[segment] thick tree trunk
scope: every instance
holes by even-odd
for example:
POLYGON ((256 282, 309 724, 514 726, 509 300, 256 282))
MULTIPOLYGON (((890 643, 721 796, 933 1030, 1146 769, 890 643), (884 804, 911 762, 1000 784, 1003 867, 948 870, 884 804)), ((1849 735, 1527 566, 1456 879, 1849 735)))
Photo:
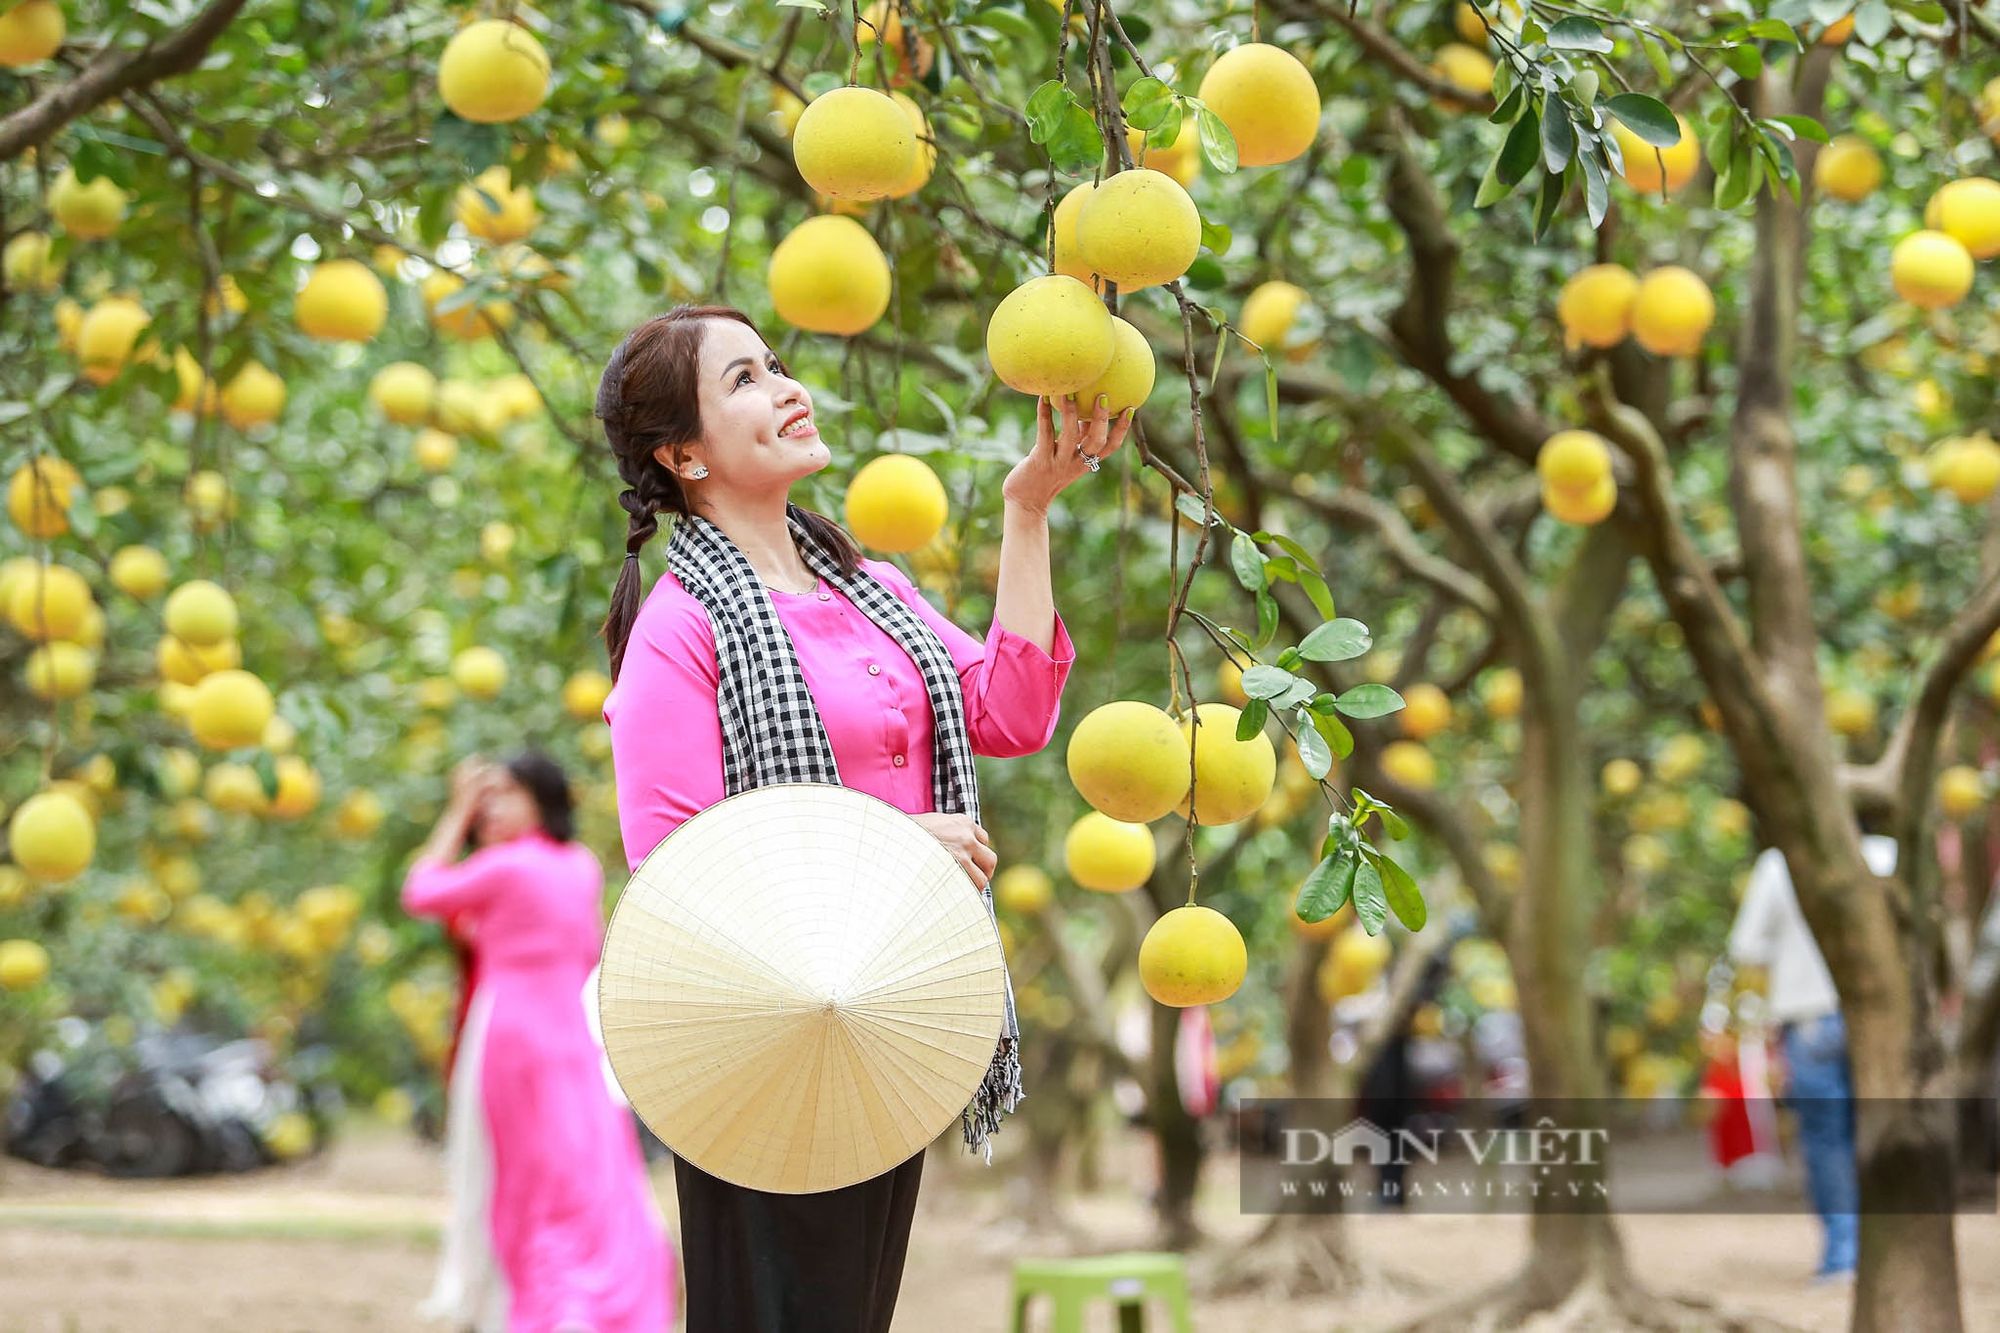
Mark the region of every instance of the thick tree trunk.
POLYGON ((1161 1247, 1174 1250, 1190 1249, 1202 1237, 1194 1215, 1194 1200, 1205 1155, 1200 1123, 1187 1113, 1181 1099, 1174 1059, 1181 1009, 1155 1004, 1151 1010, 1152 1038, 1151 1074, 1146 1116, 1156 1139, 1158 1155, 1158 1186, 1156 1209, 1161 1247))

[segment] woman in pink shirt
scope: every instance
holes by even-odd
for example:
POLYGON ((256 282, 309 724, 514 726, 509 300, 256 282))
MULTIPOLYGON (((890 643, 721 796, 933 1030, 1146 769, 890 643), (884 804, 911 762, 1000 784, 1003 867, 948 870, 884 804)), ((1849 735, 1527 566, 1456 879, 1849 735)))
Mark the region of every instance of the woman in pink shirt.
POLYGON ((674 1317, 674 1256, 646 1174, 634 1124, 601 1074, 602 1055, 580 998, 586 977, 598 962, 602 937, 602 869, 591 850, 572 839, 571 795, 561 769, 543 756, 528 753, 503 767, 467 760, 453 772, 451 801, 402 885, 402 904, 411 914, 449 920, 471 941, 477 979, 454 1064, 453 1093, 476 1096, 476 1112, 460 1121, 473 1134, 468 1175, 480 1197, 472 1201, 483 1228, 449 1238, 447 1264, 426 1308, 482 1333, 666 1333, 674 1317), (478 850, 458 861, 469 834, 477 836, 478 850))
MULTIPOLYGON (((906 604, 950 652, 973 752, 998 757, 1031 754, 1048 744, 1074 651, 1053 604, 1047 512, 1055 496, 1121 443, 1131 418, 1069 408, 1060 434, 1044 399, 1037 445, 1007 476, 995 616, 983 642, 941 616, 893 564, 862 559, 851 537, 831 520, 789 504, 789 487, 833 461, 812 417, 812 400, 741 312, 684 306, 637 328, 615 356, 599 394, 599 411, 626 484, 621 502, 631 517, 627 556, 605 628, 616 686, 606 700, 626 858, 634 869, 679 824, 726 795, 721 697, 726 691, 712 615, 670 570, 641 602, 637 552, 657 530, 661 511, 712 524, 752 567, 790 644, 844 784, 897 805, 931 830, 984 889, 997 863, 987 833, 966 813, 939 813, 934 802, 933 698, 908 650, 803 558, 791 526, 800 521, 821 547, 840 552, 840 576, 872 578, 906 604)), ((886 1333, 895 1304, 922 1167, 921 1151, 888 1172, 843 1189, 800 1195, 769 1193, 727 1183, 675 1158, 687 1294, 687 1333, 886 1333)))

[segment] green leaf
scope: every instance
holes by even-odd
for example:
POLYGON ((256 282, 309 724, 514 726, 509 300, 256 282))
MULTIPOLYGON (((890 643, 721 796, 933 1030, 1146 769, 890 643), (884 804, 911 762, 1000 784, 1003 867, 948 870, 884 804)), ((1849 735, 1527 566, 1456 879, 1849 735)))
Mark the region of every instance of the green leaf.
POLYGON ((1882 0, 1867 0, 1854 11, 1855 25, 1853 34, 1863 45, 1872 46, 1877 44, 1888 35, 1893 25, 1893 17, 1887 4, 1882 0))
POLYGON ((1427 906, 1419 887, 1411 876, 1394 860, 1376 851, 1370 855, 1371 862, 1382 877, 1387 903, 1400 922, 1411 931, 1422 930, 1427 921, 1427 906))
POLYGON ((1205 158, 1218 173, 1233 174, 1238 168, 1238 151, 1233 135, 1219 116, 1203 105, 1197 115, 1200 142, 1205 158))
POLYGON ((1318 613, 1328 620, 1334 618, 1336 607, 1326 581, 1317 572, 1308 571, 1301 574, 1301 583, 1318 613))
POLYGON ((1549 98, 1544 104, 1540 128, 1541 158, 1544 170, 1552 174, 1564 171, 1575 152, 1577 140, 1574 129, 1568 118, 1566 105, 1558 98, 1549 98))
POLYGON ((1232 569, 1239 583, 1248 591, 1257 592, 1266 587, 1267 581, 1262 557, 1255 544, 1248 534, 1238 531, 1232 540, 1230 554, 1232 569))
POLYGON ((1587 214, 1591 226, 1595 228, 1601 225, 1608 211, 1608 195, 1605 168, 1593 153, 1579 154, 1578 163, 1584 180, 1587 214))
POLYGON ((1304 659, 1295 647, 1288 647, 1278 654, 1275 664, 1283 669, 1290 671, 1295 671, 1304 659))
POLYGON ((1317 863, 1302 884, 1295 906, 1295 913, 1303 921, 1314 923, 1325 920, 1346 904, 1349 899, 1360 859, 1356 852, 1346 851, 1335 855, 1329 855, 1317 863))
POLYGON ((1212 223, 1204 219, 1201 223, 1200 244, 1219 256, 1224 255, 1229 248, 1232 240, 1232 231, 1226 224, 1212 223))
POLYGON ((1314 729, 1326 742, 1337 758, 1344 760, 1353 754, 1354 742, 1352 734, 1341 720, 1333 715, 1315 710, 1313 714, 1314 729))
POLYGON ((1782 124, 1789 128, 1796 137, 1822 144, 1829 143, 1828 132, 1820 122, 1809 116, 1792 114, 1772 117, 1771 121, 1782 124))
POLYGON ((1499 153, 1487 164, 1474 198, 1473 205, 1476 210, 1486 209, 1505 198, 1512 192, 1512 187, 1501 180, 1498 172, 1499 153))
POLYGON ((1243 671, 1241 684, 1244 694, 1252 699, 1272 699, 1284 693, 1298 679, 1290 670, 1270 664, 1259 664, 1243 671))
POLYGON ((1511 189, 1521 181, 1533 167, 1540 141, 1540 117, 1536 107, 1529 105, 1512 127, 1495 160, 1494 169, 1499 180, 1511 189))
POLYGON ((1657 82, 1664 86, 1671 83, 1673 72, 1670 60, 1663 46, 1648 33, 1642 31, 1638 35, 1639 44, 1653 70, 1657 82))
POLYGON ((1279 400, 1278 378, 1276 367, 1271 363, 1267 354, 1265 358, 1265 371, 1266 405, 1271 436, 1274 441, 1278 438, 1279 400))
POLYGON ((1652 97, 1635 93, 1619 93, 1605 100, 1603 106, 1644 141, 1657 147, 1668 147, 1679 143, 1681 131, 1674 114, 1664 102, 1652 97))
POLYGON ((1614 49, 1614 43, 1594 20, 1578 16, 1569 16, 1558 20, 1548 28, 1545 41, 1551 49, 1578 50, 1607 53, 1614 49))
POLYGON ((1539 240, 1547 231, 1561 205, 1567 187, 1567 171, 1559 173, 1545 173, 1537 204, 1534 229, 1535 239, 1539 240))
POLYGON ((1374 866, 1363 860, 1357 867, 1350 890, 1356 914, 1366 933, 1372 936, 1379 934, 1387 920, 1388 906, 1381 876, 1374 866))
POLYGON ((1024 108, 1032 142, 1043 145, 1056 133, 1070 100, 1068 92, 1060 81, 1048 80, 1039 86, 1028 100, 1024 108))
POLYGON ((1155 77, 1147 76, 1135 81, 1123 96, 1122 105, 1126 122, 1131 126, 1142 131, 1149 131, 1161 125, 1174 101, 1172 90, 1163 82, 1155 77))
POLYGON ((1363 720, 1385 716, 1401 710, 1405 706, 1401 696, 1389 686, 1376 683, 1365 683, 1351 688, 1336 697, 1336 708, 1348 717, 1363 720))
POLYGON ((1803 43, 1790 25, 1778 18, 1763 18, 1750 23, 1745 30, 1748 36, 1759 39, 1789 42, 1796 47, 1802 47, 1803 43))
POLYGON ((1327 621, 1311 631, 1299 645, 1300 653, 1309 660, 1328 662, 1350 660, 1366 653, 1372 648, 1372 637, 1366 625, 1350 618, 1340 618, 1327 621))
POLYGON ((1399 841, 1407 837, 1410 831, 1408 823, 1386 802, 1357 786, 1351 789, 1351 798, 1357 806, 1366 805, 1371 811, 1380 816, 1391 838, 1399 841))
POLYGON ((1310 776, 1316 780, 1323 780, 1331 770, 1333 759, 1331 748, 1319 732, 1316 724, 1302 726, 1297 729, 1295 740, 1303 766, 1310 776))
POLYGON ((1202 497, 1182 492, 1176 496, 1175 504, 1178 511, 1199 526, 1206 520, 1219 525, 1227 522, 1218 514, 1208 515, 1202 497))
POLYGON ((1262 732, 1268 716, 1268 705, 1264 700, 1252 698, 1240 712, 1235 735, 1236 740, 1240 742, 1248 742, 1262 732))
POLYGON ((817 72, 807 75, 800 83, 801 88, 807 95, 809 101, 837 88, 844 85, 844 80, 840 74, 830 70, 817 72))
POLYGON ((1268 590, 1258 590, 1256 601, 1258 617, 1258 633, 1257 642, 1260 647, 1270 642, 1279 624, 1280 614, 1277 602, 1268 590))
POLYGON ((1488 119, 1490 124, 1504 124, 1512 122, 1516 117, 1526 96, 1525 85, 1516 85, 1489 115, 1488 119))
POLYGON ((1063 114, 1060 125, 1047 145, 1052 163, 1059 169, 1072 174, 1079 174, 1093 169, 1102 157, 1103 145, 1098 126, 1090 111, 1072 98, 1063 114))
POLYGON ((1728 47, 1723 54, 1724 64, 1741 79, 1750 80, 1757 78, 1762 71, 1764 64, 1762 52, 1757 46, 1744 44, 1728 47))

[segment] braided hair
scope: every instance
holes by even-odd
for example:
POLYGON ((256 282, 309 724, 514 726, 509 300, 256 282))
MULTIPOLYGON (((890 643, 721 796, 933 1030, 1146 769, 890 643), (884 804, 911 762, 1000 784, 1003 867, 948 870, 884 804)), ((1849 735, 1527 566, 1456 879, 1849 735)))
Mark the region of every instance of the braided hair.
MULTIPOLYGON (((658 514, 666 511, 684 519, 692 516, 691 502, 677 472, 657 457, 661 446, 671 446, 676 466, 684 459, 683 448, 701 438, 698 371, 704 329, 708 320, 731 319, 757 332, 747 315, 729 307, 681 305, 632 329, 612 355, 598 387, 594 414, 602 421, 624 488, 618 502, 628 515, 627 552, 603 627, 613 679, 617 677, 641 600, 640 550, 659 530, 658 514)), ((852 575, 858 566, 861 552, 851 537, 831 519, 806 510, 805 523, 839 554, 843 572, 852 575)))

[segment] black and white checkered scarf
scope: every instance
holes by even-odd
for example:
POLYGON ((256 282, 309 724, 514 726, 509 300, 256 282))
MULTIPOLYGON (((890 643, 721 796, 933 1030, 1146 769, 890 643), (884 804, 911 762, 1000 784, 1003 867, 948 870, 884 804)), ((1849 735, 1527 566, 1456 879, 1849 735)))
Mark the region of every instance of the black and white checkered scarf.
MULTIPOLYGON (((667 553, 669 568, 708 612, 715 631, 719 676, 718 704, 723 736, 725 794, 732 795, 759 786, 785 782, 841 784, 834 755, 790 640, 758 575, 742 552, 716 525, 698 515, 677 520, 667 553)), ((805 562, 902 646, 922 672, 933 712, 933 803, 938 812, 964 812, 979 821, 977 779, 958 672, 945 644, 901 598, 861 568, 851 578, 842 574, 837 553, 820 544, 795 504, 787 504, 788 525, 805 562)), ((1003 969, 1005 1008, 1003 1032, 988 1072, 961 1117, 965 1144, 991 1161, 990 1135, 1022 1096, 1018 1025, 1011 984, 1003 969)), ((990 915, 994 908, 990 890, 982 893, 990 915)))

